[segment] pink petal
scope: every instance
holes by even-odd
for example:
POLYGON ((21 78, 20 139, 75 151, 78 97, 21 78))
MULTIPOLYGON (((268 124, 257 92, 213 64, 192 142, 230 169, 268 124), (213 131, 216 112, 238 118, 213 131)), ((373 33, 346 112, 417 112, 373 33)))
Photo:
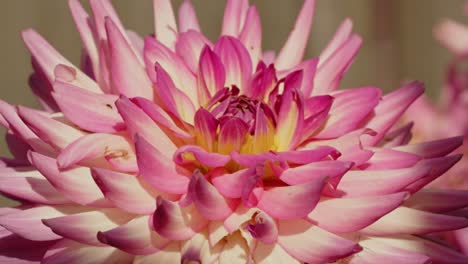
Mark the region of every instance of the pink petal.
MULTIPOLYGON (((159 63, 162 68, 167 72, 177 88, 187 95, 193 103, 197 103, 197 96, 195 86, 196 88, 196 80, 194 75, 190 69, 185 63, 181 57, 165 46, 158 40, 151 37, 145 37, 144 58, 146 65, 147 74, 154 83, 157 81, 155 67, 156 63, 159 63)), ((196 55, 196 61, 198 62, 199 53, 193 51, 196 55)), ((197 47, 195 43, 193 45, 197 47)), ((200 52, 202 47, 201 45, 200 52)), ((191 36, 190 40, 192 40, 191 36)))
POLYGON ((361 165, 361 168, 365 168, 366 170, 370 170, 397 169, 410 167, 414 165, 421 160, 420 156, 406 152, 398 151, 390 149, 382 148, 384 149, 376 149, 373 156, 365 164, 361 165))
POLYGON ((188 30, 187 32, 179 33, 175 47, 177 55, 179 55, 185 63, 192 73, 197 73, 198 69, 199 60, 202 49, 206 46, 213 47, 213 45, 204 35, 199 32, 192 30, 188 30))
POLYGON ((408 193, 404 192, 379 196, 374 196, 354 198, 325 199, 319 202, 312 212, 308 215, 308 219, 313 223, 326 230, 335 233, 342 233, 355 232, 373 223, 377 220, 402 204, 404 200, 408 197, 408 193), (354 212, 359 212, 358 214, 354 212))
POLYGON ((119 98, 117 96, 108 94, 102 95, 87 91, 83 89, 73 85, 58 81, 54 82, 54 91, 53 96, 61 110, 68 119, 82 129, 94 132, 115 132, 124 129, 124 125, 121 117, 116 110, 114 102, 119 98))
POLYGON ((464 24, 451 20, 446 19, 435 26, 434 30, 433 28, 435 38, 446 48, 456 55, 462 55, 466 54, 467 50, 468 36, 468 28, 464 24))
POLYGON ((83 132, 71 126, 47 116, 32 109, 27 108, 19 106, 18 109, 18 114, 23 120, 41 139, 55 147, 60 149, 64 148, 69 144, 81 136, 86 135, 83 132))
POLYGON ((360 231, 365 234, 381 236, 389 236, 405 234, 413 234, 418 235, 463 228, 468 226, 468 219, 461 217, 448 216, 446 215, 431 213, 405 207, 400 207, 387 214, 371 225, 360 231))
POLYGON ((87 264, 103 263, 110 264, 117 264, 132 263, 134 256, 121 251, 112 247, 102 247, 90 246, 75 242, 71 240, 63 239, 49 249, 41 263, 48 264, 74 263, 87 264))
POLYGON ((37 206, 17 212, 14 212, 0 217, 0 225, 13 233, 29 240, 38 241, 44 241, 60 239, 62 237, 54 233, 54 232, 41 222, 42 219, 47 219, 66 215, 67 214, 80 212, 84 208, 76 206, 59 206, 55 207, 47 206, 37 206))
POLYGON ((358 244, 323 230, 303 220, 299 219, 300 220, 288 221, 279 221, 278 225, 279 231, 278 243, 289 255, 301 261, 311 263, 330 263, 346 257, 352 254, 359 252, 361 248, 358 244))
POLYGON ((463 208, 468 206, 468 190, 449 190, 427 189, 423 189, 411 195, 413 196, 405 202, 405 206, 415 209, 431 212, 439 213, 443 212, 447 212, 463 208))
POLYGON ((387 132, 397 121, 406 110, 424 91, 423 83, 417 82, 412 82, 405 85, 399 89, 384 96, 382 100, 374 110, 374 117, 365 126, 377 132, 376 136, 363 138, 363 145, 367 146, 374 145, 381 139, 382 139, 387 132))
POLYGON ((353 197, 378 195, 389 194, 402 191, 407 186, 428 175, 431 169, 431 166, 420 164, 412 167, 392 170, 372 170, 368 171, 364 170, 352 170, 347 172, 341 180, 338 187, 339 191, 342 191, 343 197, 353 197))
POLYGON ((226 197, 231 198, 240 198, 242 195, 243 189, 245 182, 248 178, 256 175, 255 172, 256 172, 255 168, 245 169, 239 170, 233 173, 223 173, 223 172, 216 174, 212 175, 212 183, 221 194, 226 197))
POLYGON ((276 58, 275 64, 277 68, 281 70, 290 68, 294 66, 300 62, 305 52, 306 47, 309 36, 315 9, 315 0, 305 0, 301 10, 297 18, 293 30, 289 33, 288 39, 276 58))
POLYGON ((163 44, 172 49, 174 46, 177 34, 177 27, 175 18, 171 3, 169 0, 153 0, 154 24, 155 34, 156 38, 162 42, 163 44))
POLYGON ((463 136, 458 136, 460 137, 455 137, 438 140, 425 142, 416 144, 412 144, 401 146, 394 148, 395 150, 407 152, 415 154, 427 159, 427 158, 431 158, 442 157, 450 153, 456 149, 463 144, 463 136))
POLYGON ((98 48, 94 39, 95 29, 91 25, 91 18, 90 18, 81 4, 78 0, 69 0, 68 2, 70 11, 73 18, 78 31, 80 35, 83 46, 85 50, 91 61, 92 67, 92 71, 95 76, 99 76, 99 59, 98 48))
POLYGON ((239 38, 244 45, 247 49, 250 55, 252 63, 255 66, 260 61, 262 52, 262 33, 260 17, 257 10, 255 6, 251 6, 248 10, 242 30, 239 35, 239 38))
POLYGON ((64 171, 60 171, 57 165, 57 161, 54 159, 35 152, 29 152, 29 158, 31 162, 59 192, 69 199, 79 204, 100 207, 106 207, 110 206, 109 201, 105 199, 105 197, 95 183, 90 173, 89 168, 83 167, 77 167, 64 171))
POLYGON ((46 76, 49 83, 53 83, 55 80, 55 70, 57 65, 64 65, 71 70, 74 76, 70 81, 75 84, 79 84, 79 86, 92 92, 99 93, 103 93, 96 83, 85 74, 75 67, 49 44, 45 39, 32 29, 28 29, 22 32, 22 38, 37 63, 46 76))
POLYGON ((219 254, 223 248, 223 243, 221 243, 212 247, 209 244, 206 232, 200 232, 194 236, 189 240, 182 242, 181 253, 182 253, 180 262, 183 263, 197 262, 202 263, 218 263, 219 254))
POLYGON ((179 31, 180 33, 185 32, 190 30, 194 30, 200 32, 200 28, 198 20, 193 6, 191 2, 191 0, 184 0, 182 4, 180 5, 178 14, 179 22, 179 31))
POLYGON ((247 0, 242 0, 238 1, 234 0, 228 0, 225 9, 223 18, 222 31, 221 35, 229 35, 237 37, 240 32, 242 28, 249 4, 247 0))
POLYGON ((221 126, 218 137, 218 152, 222 154, 229 154, 233 151, 239 151, 243 145, 246 139, 248 131, 248 128, 244 121, 236 117, 232 117, 221 126))
POLYGON ((133 219, 127 223, 116 227, 107 231, 98 233, 97 238, 102 242, 111 246, 132 254, 143 255, 154 253, 165 247, 170 241, 162 237, 150 229, 148 216, 141 216, 133 219))
POLYGON ((202 108, 200 108, 196 113, 194 119, 194 131, 197 145, 201 146, 208 151, 213 151, 215 146, 214 145, 216 141, 217 131, 219 121, 208 111, 202 108))
POLYGON ((187 192, 189 178, 183 175, 178 172, 175 164, 147 141, 142 137, 136 137, 135 143, 136 147, 136 153, 141 176, 157 189, 166 192, 176 194, 182 194, 187 192))
POLYGON ((156 82, 155 89, 156 93, 163 102, 165 106, 169 111, 171 113, 182 121, 184 121, 190 124, 193 124, 193 118, 195 114, 195 105, 192 103, 195 98, 191 98, 181 90, 175 86, 173 81, 166 71, 157 63, 155 64, 157 80, 156 82))
POLYGON ((362 88, 346 90, 333 94, 334 100, 331 108, 329 112, 329 117, 325 125, 324 129, 319 132, 314 138, 326 139, 327 138, 335 138, 343 135, 360 127, 364 119, 370 115, 379 102, 381 95, 381 90, 373 87, 364 87, 362 88))
POLYGON ((280 245, 276 244, 271 244, 271 245, 258 242, 253 253, 253 258, 255 263, 274 264, 279 263, 298 264, 302 264, 298 260, 289 255, 284 249, 282 249, 280 245))
POLYGON ((140 96, 149 99, 153 99, 153 93, 152 84, 138 58, 125 38, 123 34, 109 17, 105 21, 105 25, 108 39, 109 51, 110 77, 111 86, 112 90, 118 94, 122 94, 128 97, 133 97, 140 96))
POLYGON ((94 133, 82 137, 72 143, 62 150, 57 158, 58 166, 62 169, 67 169, 79 163, 89 161, 106 156, 121 155, 125 157, 134 156, 132 148, 133 147, 126 137, 119 135, 99 133, 94 133))
POLYGON ((327 161, 322 161, 314 162, 285 170, 280 176, 279 178, 286 183, 290 185, 296 185, 318 180, 324 176, 334 179, 335 178, 339 179, 353 166, 353 162, 333 161, 325 160, 327 161))
POLYGON ((253 219, 254 222, 247 225, 246 228, 254 238, 258 239, 257 240, 267 244, 272 244, 276 243, 278 236, 278 228, 275 220, 268 215, 262 212, 257 213, 253 219))
POLYGON ((126 222, 131 219, 132 216, 115 209, 109 209, 102 211, 93 211, 45 219, 41 221, 55 233, 65 238, 73 240, 84 244, 102 246, 102 244, 97 239, 96 235, 100 230, 113 228, 126 222))
POLYGON ((171 156, 174 152, 176 150, 176 146, 174 144, 166 135, 161 129, 144 111, 132 102, 126 97, 121 97, 116 103, 119 112, 122 116, 125 121, 128 130, 134 142, 136 141, 136 136, 137 134, 149 142, 160 151, 164 153, 166 157, 171 156))
POLYGON ((330 159, 328 158, 334 159, 339 158, 340 154, 335 148, 328 146, 320 146, 306 150, 294 151, 276 152, 275 154, 281 159, 283 159, 291 163, 303 165, 323 160, 324 159, 330 159))
POLYGON ((198 99, 201 106, 206 106, 211 98, 220 90, 224 87, 226 76, 223 65, 219 57, 207 46, 205 46, 202 51, 200 55, 197 78, 198 84, 198 99))
POLYGON ((43 256, 49 247, 55 243, 54 241, 33 241, 22 238, 2 228, 0 231, 0 263, 23 264, 27 264, 38 263, 42 260, 43 256))
POLYGON ((349 38, 351 36, 353 24, 352 20, 348 18, 346 18, 339 27, 335 33, 333 37, 327 45, 325 49, 321 52, 320 56, 319 65, 320 66, 325 62, 343 45, 349 38))
POLYGON ((200 172, 196 172, 192 175, 189 187, 189 195, 198 211, 205 219, 210 220, 223 220, 229 216, 233 211, 237 205, 234 200, 227 199, 222 196, 213 185, 210 184, 200 172))
POLYGON ((224 155, 216 153, 208 152, 202 148, 198 146, 194 145, 186 145, 179 148, 175 153, 173 158, 175 163, 182 166, 190 164, 197 162, 203 166, 212 167, 222 167, 226 165, 232 158, 228 155, 224 155))
POLYGON ((272 121, 265 113, 260 104, 257 106, 257 111, 255 119, 255 123, 253 140, 251 149, 251 153, 259 153, 267 151, 271 149, 271 147, 274 143, 274 137, 275 129, 274 125, 272 121))
POLYGON ((157 203, 157 208, 153 216, 153 226, 155 231, 166 238, 172 240, 187 240, 203 229, 208 225, 208 221, 201 216, 193 206, 182 208, 177 204, 164 199, 158 196, 157 203))
MULTIPOLYGON (((156 208, 155 199, 160 193, 155 190, 147 183, 134 175, 126 174, 103 169, 96 169, 96 168, 91 171, 94 179, 106 198, 112 202, 115 206, 124 210, 130 213, 141 214, 152 214, 156 208)), ((172 198, 174 197, 167 196, 167 198, 172 198)))
POLYGON ((227 36, 222 36, 217 42, 214 47, 214 51, 219 57, 225 68, 226 76, 225 86, 235 85, 242 91, 248 87, 251 75, 253 71, 250 56, 247 50, 241 42, 237 39, 233 37, 227 36))
POLYGON ((326 183, 327 177, 321 176, 312 181, 302 184, 292 186, 274 187, 265 190, 258 203, 257 207, 277 219, 295 219, 304 217, 311 212, 319 200, 321 192, 326 183))
POLYGON ((362 39, 357 35, 352 35, 339 49, 335 51, 331 57, 317 69, 316 76, 314 83, 314 87, 313 94, 317 95, 324 94, 337 89, 339 84, 345 73, 353 61, 362 44, 362 39))
POLYGON ((32 176, 25 175, 27 176, 17 176, 12 173, 8 173, 12 176, 0 177, 0 192, 8 197, 35 203, 51 205, 58 204, 68 204, 72 202, 59 192, 41 175, 33 175, 36 173, 31 172, 32 176))
POLYGON ((382 140, 382 147, 395 147, 399 146, 406 145, 408 144, 412 137, 412 135, 411 131, 413 127, 414 123, 410 122, 404 126, 400 128, 391 130, 382 140))

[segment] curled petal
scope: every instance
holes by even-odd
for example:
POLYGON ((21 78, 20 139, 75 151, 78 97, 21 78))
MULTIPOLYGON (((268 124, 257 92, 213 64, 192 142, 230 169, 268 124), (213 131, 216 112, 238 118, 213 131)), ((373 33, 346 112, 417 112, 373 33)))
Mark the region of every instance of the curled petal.
POLYGON ((144 255, 155 253, 170 243, 170 241, 162 237, 158 234, 150 229, 149 220, 149 216, 142 216, 133 219, 127 223, 116 227, 112 229, 100 229, 108 231, 101 231, 97 233, 97 237, 101 242, 122 250, 131 254, 144 255))
POLYGON ((257 207, 277 219, 295 219, 304 217, 311 212, 316 205, 320 198, 321 192, 327 181, 327 176, 321 176, 307 183, 290 186, 280 187, 275 187, 265 190, 258 203, 257 207))
POLYGON ((210 167, 223 167, 231 160, 231 156, 216 153, 208 152, 202 148, 198 146, 192 145, 185 145, 180 148, 175 152, 174 156, 174 160, 176 164, 181 165, 185 165, 190 164, 196 162, 200 163, 202 165, 210 167))
POLYGON ((189 193, 190 197, 193 201, 195 206, 199 212, 202 216, 209 220, 222 220, 229 216, 232 213, 236 206, 234 201, 225 198, 219 193, 215 187, 210 184, 200 172, 196 172, 191 176, 191 181, 189 185, 189 193))
POLYGON ((153 215, 153 224, 154 230, 164 237, 170 240, 185 240, 189 239, 208 225, 208 221, 202 216, 201 216, 193 206, 183 208, 173 202, 168 201, 161 197, 157 197, 157 208, 153 215))
POLYGON ((404 200, 408 197, 408 193, 402 192, 388 195, 353 198, 347 198, 327 199, 319 202, 312 212, 308 215, 308 219, 313 223, 322 228, 328 231, 336 233, 344 233, 357 231, 373 223, 378 219, 396 208, 402 204, 404 200), (359 211, 359 214, 354 213, 359 211))
POLYGON ((254 238, 266 244, 272 244, 276 242, 278 237, 278 229, 275 220, 268 215, 262 212, 255 214, 253 221, 255 222, 247 225, 246 228, 254 238))
POLYGON ((327 158, 336 159, 341 155, 335 148, 328 146, 318 146, 318 147, 305 150, 295 151, 276 152, 276 155, 280 158, 285 160, 291 163, 303 165, 319 161, 327 158))
POLYGON ((361 247, 356 243, 343 238, 323 230, 303 220, 299 219, 300 220, 286 221, 279 221, 278 226, 279 232, 278 243, 288 254, 301 261, 309 263, 330 263, 360 251, 361 247))

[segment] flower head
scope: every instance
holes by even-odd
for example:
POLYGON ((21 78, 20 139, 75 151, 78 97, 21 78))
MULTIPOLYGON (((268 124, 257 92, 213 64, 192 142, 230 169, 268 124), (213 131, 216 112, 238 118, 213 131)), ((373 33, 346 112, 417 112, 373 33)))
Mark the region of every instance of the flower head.
POLYGON ((214 43, 202 35, 192 6, 188 0, 180 6, 178 24, 168 0, 154 0, 155 35, 142 39, 133 32, 126 31, 108 0, 90 0, 93 16, 89 17, 77 0, 69 0, 70 6, 85 49, 81 69, 72 65, 33 30, 23 31, 23 38, 32 55, 34 70, 30 83, 45 111, 0 103, 1 123, 10 130, 7 138, 15 158, 2 160, 0 191, 25 204, 1 210, 2 243, 11 243, 2 257, 8 261, 26 259, 43 263, 326 263, 380 263, 392 261, 396 263, 466 263, 467 259, 455 250, 431 241, 426 234, 468 227, 468 219, 451 214, 468 204, 467 193, 445 193, 437 204, 426 202, 436 194, 420 190, 442 174, 460 159, 459 155, 447 155, 462 143, 459 137, 408 145, 409 127, 394 128, 395 124, 411 103, 423 93, 422 83, 412 82, 383 97, 379 89, 371 86, 339 91, 337 87, 361 45, 360 37, 352 33, 351 21, 345 20, 319 57, 302 61, 316 1, 306 0, 286 43, 277 55, 261 50, 261 30, 258 13, 246 0, 227 0, 221 35, 214 43), (32 256, 23 256, 25 247, 32 256))

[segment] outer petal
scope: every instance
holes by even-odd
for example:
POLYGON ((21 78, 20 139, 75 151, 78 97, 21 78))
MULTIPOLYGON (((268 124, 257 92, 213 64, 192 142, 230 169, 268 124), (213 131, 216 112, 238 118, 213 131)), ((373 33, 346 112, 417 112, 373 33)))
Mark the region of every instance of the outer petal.
POLYGON ((405 202, 405 206, 424 211, 438 213, 451 211, 463 208, 468 206, 468 190, 450 190, 427 189, 423 189, 411 195, 413 196, 405 202))
POLYGON ((125 223, 132 218, 132 216, 115 209, 110 209, 102 211, 93 211, 46 219, 41 221, 55 233, 65 238, 73 240, 82 243, 90 245, 102 246, 95 235, 102 229, 109 229, 125 223))
POLYGON ((200 28, 198 20, 193 6, 191 2, 191 0, 186 0, 180 5, 178 14, 179 22, 179 31, 180 33, 185 32, 189 30, 194 30, 200 32, 200 28))
POLYGON ((310 31, 315 8, 315 0, 305 0, 299 15, 298 16, 293 29, 289 35, 287 41, 279 53, 277 58, 275 62, 276 67, 281 70, 290 68, 294 66, 300 62, 304 54, 307 42, 309 38, 310 31))
POLYGON ((240 33, 239 38, 246 48, 247 46, 251 59, 253 67, 258 63, 261 58, 262 51, 261 46, 262 48, 262 33, 260 17, 257 10, 255 6, 251 6, 248 11, 245 20, 244 27, 240 33))
POLYGON ((52 185, 66 197, 79 204, 101 207, 107 207, 110 205, 93 180, 90 173, 89 168, 83 167, 77 167, 64 171, 60 171, 57 165, 57 161, 54 159, 35 152, 29 152, 29 158, 31 162, 47 179, 52 185))
POLYGON ((208 225, 208 221, 201 216, 193 206, 182 208, 176 203, 164 199, 158 196, 157 203, 157 208, 153 216, 153 224, 154 230, 164 237, 171 240, 185 240, 189 239, 208 225))
POLYGON ((157 189, 166 192, 176 194, 182 194, 187 192, 189 178, 183 175, 178 172, 175 164, 147 141, 142 137, 136 137, 136 152, 138 164, 142 177, 157 189))
POLYGON ((108 39, 110 67, 110 78, 111 86, 114 92, 130 97, 142 96, 149 99, 153 99, 153 93, 152 84, 145 71, 139 59, 132 49, 130 45, 127 41, 114 22, 109 17, 105 21, 105 25, 108 39))
POLYGON ((353 24, 352 20, 348 18, 346 18, 339 27, 335 33, 335 34, 324 50, 321 52, 320 57, 319 66, 320 66, 330 58, 349 38, 351 36, 353 24))
POLYGON ((288 254, 301 261, 311 263, 329 263, 348 256, 361 250, 361 247, 356 243, 327 232, 303 220, 296 220, 292 221, 279 221, 279 232, 278 243, 288 254))
POLYGON ((110 247, 102 247, 88 246, 66 239, 60 241, 49 249, 45 257, 40 263, 47 264, 76 263, 85 264, 105 263, 108 264, 124 264, 131 263, 134 257, 133 256, 114 248, 110 247))
POLYGON ((171 3, 169 0, 154 0, 153 2, 154 20, 155 36, 164 44, 172 49, 174 46, 177 34, 177 27, 175 18, 171 3))
POLYGON ((202 216, 208 220, 222 220, 229 216, 235 208, 235 202, 225 198, 219 193, 215 187, 210 184, 200 172, 196 172, 192 175, 189 187, 189 195, 198 211, 202 216))
POLYGON ((468 226, 468 219, 457 217, 431 213, 408 208, 406 207, 400 207, 384 216, 374 223, 361 231, 365 234, 381 236, 388 236, 406 234, 422 234, 459 229, 468 226))
POLYGON ((387 195, 357 198, 347 198, 327 199, 319 202, 312 212, 308 214, 308 218, 311 222, 328 231, 335 233, 344 233, 357 231, 373 223, 378 219, 396 208, 402 204, 408 193, 402 192, 399 193, 387 195))
POLYGON ((253 253, 253 258, 257 263, 268 264, 279 264, 277 263, 284 264, 300 264, 301 262, 291 256, 278 244, 273 244, 269 245, 264 243, 258 242, 253 253))
POLYGON ((257 207, 261 209, 273 217, 279 219, 295 219, 304 217, 311 212, 316 205, 320 197, 321 192, 326 183, 327 177, 323 176, 315 178, 315 180, 307 183, 283 187, 274 187, 264 191, 262 196, 259 201, 257 207))
POLYGON ((97 234, 97 238, 104 243, 132 254, 143 255, 154 253, 168 245, 170 241, 162 237, 158 234, 150 229, 149 222, 149 216, 143 216, 133 219, 125 224, 104 232, 100 232, 97 234))
POLYGON ((237 1, 235 0, 228 0, 225 9, 223 18, 222 31, 221 35, 229 35, 237 37, 240 32, 242 28, 247 11, 248 5, 248 1, 244 0, 237 1))
POLYGON ((102 95, 87 91, 73 85, 58 81, 54 82, 54 91, 53 96, 62 111, 67 118, 82 129, 94 132, 116 132, 125 128, 121 117, 116 110, 114 103, 118 98, 117 96, 108 94, 102 95))
POLYGON ((176 50, 177 54, 181 57, 189 69, 194 73, 198 72, 198 67, 200 55, 202 50, 206 45, 212 48, 213 44, 201 33, 193 30, 188 30, 190 31, 184 32, 179 34, 176 44, 176 50))
POLYGON ((56 242, 50 241, 33 241, 25 239, 14 234, 4 229, 0 229, 0 262, 4 263, 19 264, 28 264, 39 263, 43 257, 48 248, 56 242))
POLYGON ((463 136, 458 136, 460 137, 455 137, 444 139, 432 141, 425 142, 417 144, 413 144, 405 145, 394 148, 395 150, 407 152, 415 154, 427 159, 428 158, 435 158, 444 156, 450 153, 456 149, 463 144, 463 136))
POLYGON ((316 179, 322 177, 325 175, 330 178, 335 178, 339 179, 353 166, 353 162, 333 161, 318 161, 285 170, 280 176, 279 178, 286 183, 290 185, 302 184, 308 182, 318 180, 316 179))

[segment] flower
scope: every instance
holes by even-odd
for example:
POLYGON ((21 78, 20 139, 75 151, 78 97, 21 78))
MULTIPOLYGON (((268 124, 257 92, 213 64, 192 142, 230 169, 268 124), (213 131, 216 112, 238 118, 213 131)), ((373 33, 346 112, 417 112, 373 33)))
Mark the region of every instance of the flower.
POLYGON ((468 219, 451 213, 468 205, 468 192, 432 193, 421 189, 446 171, 460 159, 460 155, 447 155, 462 144, 462 138, 457 137, 407 145, 410 128, 392 128, 409 105, 424 92, 422 83, 412 82, 383 97, 380 89, 371 86, 339 91, 339 83, 361 45, 361 38, 352 32, 352 23, 346 19, 319 57, 302 61, 316 1, 306 0, 286 43, 278 54, 261 51, 261 30, 258 13, 246 0, 227 0, 221 37, 213 43, 202 35, 190 1, 184 1, 180 8, 177 26, 169 0, 154 0, 155 35, 142 39, 133 32, 126 31, 108 0, 90 0, 93 17, 88 16, 77 0, 70 0, 70 7, 85 49, 81 69, 72 65, 33 30, 23 31, 23 38, 32 55, 34 71, 30 79, 32 89, 44 106, 44 111, 0 103, 1 122, 8 130, 7 141, 15 159, 2 159, 0 191, 24 203, 20 206, 0 210, 2 262, 21 260, 45 263, 372 263, 466 263, 468 259, 457 251, 433 241, 427 234, 467 227, 468 219))
MULTIPOLYGON (((405 115, 404 119, 409 120, 414 120, 415 127, 413 131, 415 135, 413 142, 429 140, 446 136, 464 135, 464 145, 457 149, 456 152, 465 154, 460 163, 443 176, 428 186, 428 191, 437 192, 443 192, 444 189, 457 189, 465 191, 468 190, 468 181, 465 174, 468 170, 468 149, 466 145, 468 137, 468 120, 466 116, 468 112, 468 74, 462 65, 466 63, 468 54, 468 27, 452 20, 445 20, 437 25, 434 30, 435 38, 454 55, 452 62, 448 65, 447 70, 445 83, 442 90, 440 99, 435 103, 425 96, 421 97, 410 107, 405 115)), ((468 228, 444 233, 441 237, 468 256, 468 228)), ((468 12, 468 5, 466 5, 464 10, 468 12)))

